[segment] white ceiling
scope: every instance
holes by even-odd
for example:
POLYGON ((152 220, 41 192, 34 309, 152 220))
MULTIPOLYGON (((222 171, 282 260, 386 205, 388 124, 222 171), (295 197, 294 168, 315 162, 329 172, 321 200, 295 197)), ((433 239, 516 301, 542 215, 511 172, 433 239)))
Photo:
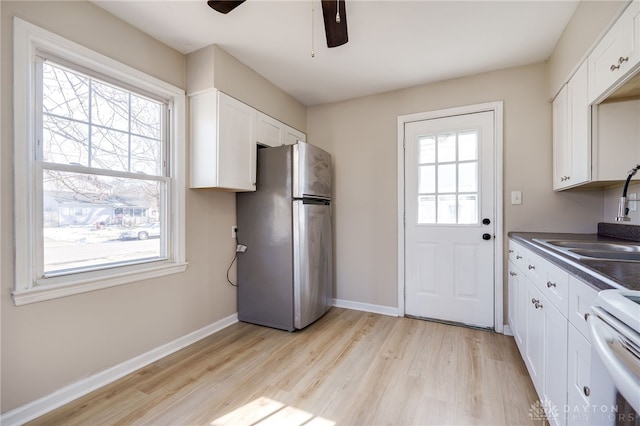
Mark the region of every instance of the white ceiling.
POLYGON ((579 2, 570 0, 498 1, 398 1, 346 0, 349 43, 329 50, 326 46, 320 1, 299 0, 293 1, 249 0, 227 15, 221 14, 208 7, 205 0, 126 0, 122 1, 96 0, 94 3, 168 45, 185 54, 211 44, 216 44, 304 104, 310 106, 499 69, 543 61, 547 59, 579 2), (315 57, 311 58, 312 38, 312 4, 315 9, 314 28, 315 57))

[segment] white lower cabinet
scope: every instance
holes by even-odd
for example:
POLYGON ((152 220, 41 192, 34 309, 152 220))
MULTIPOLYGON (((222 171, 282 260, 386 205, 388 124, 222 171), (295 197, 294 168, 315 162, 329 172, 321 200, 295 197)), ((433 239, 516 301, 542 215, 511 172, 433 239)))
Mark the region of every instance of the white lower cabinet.
POLYGON ((592 387, 598 384, 592 382, 591 344, 586 320, 597 294, 595 289, 520 244, 509 241, 508 280, 509 302, 508 319, 516 342, 548 419, 550 425, 600 425, 603 419, 588 415, 593 406, 589 400, 592 387))

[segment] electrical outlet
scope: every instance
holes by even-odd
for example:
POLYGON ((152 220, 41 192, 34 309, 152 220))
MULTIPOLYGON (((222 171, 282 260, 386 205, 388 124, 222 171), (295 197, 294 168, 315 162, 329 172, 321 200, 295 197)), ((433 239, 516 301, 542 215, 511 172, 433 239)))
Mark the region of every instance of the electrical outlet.
POLYGON ((235 226, 232 226, 232 238, 237 238, 237 226, 233 225, 235 226))

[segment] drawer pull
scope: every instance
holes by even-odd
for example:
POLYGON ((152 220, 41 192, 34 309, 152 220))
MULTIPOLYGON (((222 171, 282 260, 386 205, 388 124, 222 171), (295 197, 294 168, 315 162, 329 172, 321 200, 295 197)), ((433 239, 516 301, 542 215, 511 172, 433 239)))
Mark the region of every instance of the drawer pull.
POLYGON ((538 300, 534 298, 532 298, 531 302, 532 304, 536 304, 539 303, 539 300, 538 300))
POLYGON ((547 286, 548 288, 555 287, 556 287, 556 283, 549 281, 547 281, 547 286))
POLYGON ((611 71, 613 72, 614 71, 620 68, 620 65, 611 65, 610 70, 611 71))
POLYGON ((518 255, 516 255, 516 259, 519 259, 517 260, 522 259, 522 256, 518 255))
POLYGON ((622 65, 621 64, 628 61, 629 59, 629 57, 619 57, 618 64, 622 65))
POLYGON ((591 314, 587 312, 587 313, 584 314, 584 320, 587 321, 588 321, 588 319, 590 315, 591 314))
POLYGON ((512 271, 509 272, 510 276, 517 276, 517 273, 516 273, 512 271))
POLYGON ((589 397, 590 395, 590 388, 588 386, 584 386, 583 388, 583 392, 585 396, 589 397))
POLYGON ((508 253, 512 253, 515 251, 511 249, 510 250, 509 248, 508 253))
POLYGON ((535 304, 535 308, 538 309, 540 308, 541 310, 543 307, 543 305, 541 303, 537 302, 535 304))
POLYGON ((535 270, 535 266, 533 265, 528 265, 528 269, 531 270, 535 270))

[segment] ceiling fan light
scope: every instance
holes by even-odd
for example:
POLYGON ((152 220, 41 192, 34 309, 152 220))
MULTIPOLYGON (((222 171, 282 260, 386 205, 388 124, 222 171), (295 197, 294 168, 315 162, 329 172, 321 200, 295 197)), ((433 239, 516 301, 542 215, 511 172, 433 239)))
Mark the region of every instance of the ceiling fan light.
POLYGON ((231 11, 246 1, 244 0, 208 0, 207 3, 210 7, 218 12, 225 14, 229 13, 231 11))

